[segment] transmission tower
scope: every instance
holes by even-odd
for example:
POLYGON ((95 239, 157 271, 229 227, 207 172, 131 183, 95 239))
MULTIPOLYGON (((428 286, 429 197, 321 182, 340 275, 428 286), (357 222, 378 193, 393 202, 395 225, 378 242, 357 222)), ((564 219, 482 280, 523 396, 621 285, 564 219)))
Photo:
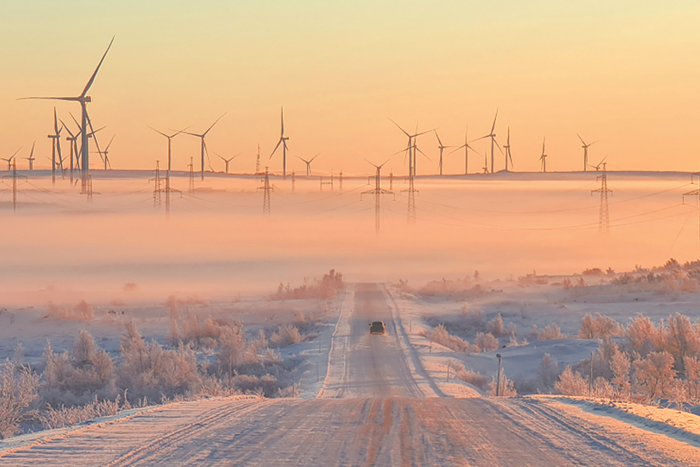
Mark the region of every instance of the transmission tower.
POLYGON ((342 169, 339 174, 339 189, 342 193, 343 187, 343 174, 342 169))
POLYGON ((160 206, 161 204, 162 182, 160 175, 159 166, 159 161, 157 160, 156 162, 155 177, 150 180, 154 180, 154 193, 153 191, 154 206, 160 206))
POLYGON ((193 157, 191 157, 191 161, 189 165, 187 166, 190 168, 189 179, 189 184, 188 191, 190 194, 194 193, 195 189, 194 184, 194 172, 193 157))
POLYGON ((395 195, 392 191, 382 189, 380 185, 381 179, 381 170, 382 166, 386 164, 386 162, 380 165, 376 165, 372 164, 376 168, 375 183, 375 188, 371 190, 365 191, 361 193, 361 197, 365 194, 375 194, 375 229, 377 234, 381 233, 380 232, 380 200, 382 194, 388 194, 395 195))
POLYGON ((685 204, 685 196, 695 196, 697 199, 698 212, 699 238, 700 240, 700 171, 695 173, 691 174, 691 184, 697 184, 698 188, 689 192, 683 194, 683 201, 685 204))
POLYGON ((331 191, 333 191, 333 175, 331 175, 330 181, 326 180, 325 182, 323 176, 320 177, 320 191, 323 191, 324 185, 326 186, 330 186, 331 191))
POLYGON ((256 161, 255 174, 260 174, 260 146, 258 143, 258 149, 256 161))
POLYGON ((408 189, 401 191, 408 193, 408 203, 407 220, 409 224, 414 224, 416 220, 416 216, 415 195, 418 190, 415 189, 414 182, 416 162, 415 156, 417 151, 417 148, 415 144, 415 140, 414 138, 413 151, 412 155, 409 151, 409 185, 408 189), (413 158, 413 163, 410 162, 413 158))
POLYGON ((600 192, 599 224, 599 229, 601 233, 609 234, 609 216, 608 193, 612 194, 612 190, 608 189, 607 182, 606 163, 602 163, 603 170, 601 175, 597 177, 597 180, 601 182, 601 188, 592 191, 592 193, 600 192))
POLYGON ((25 179, 27 177, 17 174, 16 165, 16 160, 13 160, 12 165, 12 174, 7 176, 3 177, 4 179, 11 178, 12 180, 12 194, 13 194, 12 198, 13 212, 16 212, 17 201, 18 195, 18 179, 22 178, 25 179))
POLYGON ((264 194, 263 205, 263 214, 270 214, 271 207, 270 206, 270 194, 274 187, 270 184, 268 167, 266 167, 265 173, 263 179, 262 178, 263 183, 262 187, 257 188, 263 190, 264 194))

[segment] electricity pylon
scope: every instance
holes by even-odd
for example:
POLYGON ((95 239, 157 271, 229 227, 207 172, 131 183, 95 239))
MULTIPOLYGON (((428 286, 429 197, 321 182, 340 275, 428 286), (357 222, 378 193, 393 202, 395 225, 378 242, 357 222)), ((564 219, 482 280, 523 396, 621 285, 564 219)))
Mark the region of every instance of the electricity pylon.
POLYGON ((342 193, 343 187, 343 174, 342 169, 339 174, 339 189, 342 193))
POLYGON ((12 166, 12 174, 3 177, 4 179, 11 178, 12 180, 12 194, 13 194, 12 198, 13 212, 16 212, 17 199, 18 191, 18 184, 17 182, 19 178, 27 179, 27 177, 17 174, 16 164, 16 160, 13 159, 12 166))
POLYGON ((191 157, 191 160, 189 165, 188 166, 190 170, 189 173, 189 181, 188 192, 190 193, 194 193, 195 189, 194 184, 194 172, 193 157, 191 157))
POLYGON ((380 165, 375 165, 368 161, 372 165, 376 168, 375 181, 375 189, 365 191, 361 193, 361 197, 365 194, 375 194, 375 226, 376 234, 380 234, 380 200, 382 194, 388 194, 395 195, 392 191, 382 189, 380 185, 381 179, 381 168, 385 165, 387 161, 380 165))
POLYGON ((271 207, 270 204, 270 194, 274 187, 270 184, 269 175, 269 169, 267 166, 265 172, 263 179, 262 178, 263 183, 263 187, 258 187, 259 190, 262 189, 264 193, 263 206, 263 214, 270 214, 271 207))
POLYGON ((157 159, 156 164, 155 174, 154 178, 148 181, 154 180, 154 193, 153 191, 154 206, 160 206, 161 204, 162 182, 160 174, 159 166, 159 162, 157 159))
POLYGON ((698 183, 698 188, 683 194, 683 201, 685 204, 685 196, 693 196, 697 197, 698 212, 699 238, 700 240, 700 171, 695 173, 691 174, 691 183, 693 184, 698 183))
POLYGON ((597 180, 601 182, 601 188, 592 191, 592 194, 598 192, 600 193, 599 224, 599 229, 601 233, 609 234, 609 216, 608 193, 612 194, 612 190, 608 189, 607 182, 606 163, 602 162, 603 171, 602 169, 602 175, 597 177, 597 180))

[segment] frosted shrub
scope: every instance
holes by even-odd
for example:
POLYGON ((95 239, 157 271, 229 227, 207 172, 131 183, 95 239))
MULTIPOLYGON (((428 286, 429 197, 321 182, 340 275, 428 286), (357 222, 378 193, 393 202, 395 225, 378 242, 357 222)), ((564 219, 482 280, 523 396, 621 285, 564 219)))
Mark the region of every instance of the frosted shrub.
POLYGON ((290 324, 286 324, 281 326, 274 332, 270 338, 270 345, 273 347, 280 348, 299 343, 303 340, 298 328, 290 324))
POLYGON ((113 383, 114 371, 114 365, 107 352, 97 347, 91 335, 86 330, 81 330, 70 353, 66 351, 61 354, 54 353, 48 342, 43 357, 45 364, 44 376, 48 389, 56 389, 62 392, 68 392, 77 396, 88 394, 107 388, 113 383))
POLYGON ((455 370, 455 374, 457 378, 478 388, 482 390, 482 391, 486 391, 488 387, 488 379, 483 375, 477 372, 470 370, 466 369, 462 364, 458 363, 453 363, 455 370))
POLYGON ((15 435, 19 430, 20 423, 28 416, 28 410, 32 403, 38 398, 37 390, 39 382, 39 376, 33 373, 29 367, 23 366, 18 367, 7 361, 0 365, 0 438, 6 438, 15 435))
POLYGON ((559 379, 554 385, 554 389, 559 393, 563 395, 576 396, 580 396, 585 395, 588 391, 588 384, 579 372, 574 372, 570 366, 566 366, 563 372, 559 375, 559 379))
POLYGON ((622 351, 616 347, 614 352, 610 361, 610 366, 613 373, 612 383, 615 390, 616 397, 624 399, 629 398, 631 386, 630 379, 630 373, 631 363, 629 357, 626 352, 622 351))
POLYGON ((507 335, 502 318, 500 312, 493 320, 487 323, 487 331, 494 335, 496 337, 501 337, 507 335))
POLYGON ((478 347, 482 351, 487 351, 494 350, 498 349, 499 343, 497 339, 490 333, 486 333, 486 334, 479 332, 475 338, 474 345, 478 347))
POLYGON ((668 325, 666 332, 667 336, 666 341, 666 350, 674 356, 675 362, 675 366, 681 373, 685 372, 683 367, 685 357, 700 354, 700 338, 696 327, 692 325, 689 318, 679 313, 674 315, 669 316, 668 325))
POLYGON ((635 371, 634 376, 638 391, 650 401, 667 395, 672 383, 677 373, 673 368, 674 357, 667 352, 651 352, 646 358, 634 362, 635 371))
POLYGON ((654 350, 654 337, 656 333, 655 327, 649 318, 638 313, 635 318, 631 318, 625 332, 627 339, 634 350, 644 357, 649 353, 654 350))
POLYGON ((489 384, 489 396, 493 397, 497 396, 496 392, 498 388, 499 393, 498 397, 517 397, 517 390, 515 389, 514 382, 506 377, 505 373, 502 373, 501 376, 500 386, 497 385, 496 378, 492 378, 491 382, 489 384))
POLYGON ((469 343, 456 336, 450 334, 445 328, 444 324, 441 324, 425 333, 427 339, 444 346, 452 350, 462 352, 469 352, 469 343))
POLYGON ((585 315, 581 322, 581 326, 578 333, 578 337, 582 339, 606 338, 620 336, 624 335, 624 328, 612 318, 596 313, 594 318, 589 314, 585 315))
POLYGON ((219 342, 219 351, 216 356, 219 367, 222 372, 231 376, 242 360, 245 349, 245 343, 241 327, 227 327, 222 330, 219 342))
POLYGON ((92 306, 88 304, 85 300, 81 300, 75 307, 57 305, 50 302, 48 306, 48 311, 45 317, 50 318, 64 320, 91 321, 94 319, 94 310, 92 306))
POLYGON ((552 340, 563 339, 564 337, 561 332, 559 327, 555 322, 550 326, 548 326, 538 333, 538 340, 552 340))
POLYGON ((685 357, 684 364, 688 389, 688 394, 690 399, 695 401, 700 399, 700 361, 695 357, 685 357))
POLYGON ((122 395, 118 395, 114 401, 98 401, 97 397, 85 405, 70 407, 63 406, 56 408, 49 405, 38 417, 41 424, 44 428, 49 429, 60 428, 80 423, 100 417, 115 415, 121 411, 130 409, 131 406, 125 397, 122 405, 122 395))

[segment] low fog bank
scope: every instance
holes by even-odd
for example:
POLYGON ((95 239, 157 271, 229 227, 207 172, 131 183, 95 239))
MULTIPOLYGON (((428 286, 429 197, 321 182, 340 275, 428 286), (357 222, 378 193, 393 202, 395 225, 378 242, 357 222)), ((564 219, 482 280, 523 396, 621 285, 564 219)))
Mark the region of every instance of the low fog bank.
MULTIPOLYGON (((609 174, 610 235, 598 233, 599 212, 598 173, 540 174, 500 174, 488 176, 418 178, 415 223, 409 223, 407 184, 403 178, 393 177, 393 193, 381 196, 380 235, 375 234, 375 196, 363 192, 372 189, 365 178, 345 178, 342 191, 336 176, 332 190, 313 177, 274 178, 270 214, 264 216, 260 177, 228 177, 220 173, 195 182, 195 192, 188 192, 188 177, 173 177, 174 193, 169 217, 162 206, 154 206, 152 182, 125 173, 95 173, 95 194, 89 202, 60 178, 53 187, 48 178, 29 179, 20 188, 17 212, 10 210, 8 189, 0 192, 3 241, 0 251, 0 306, 44 305, 49 301, 108 303, 115 300, 136 303, 156 302, 174 293, 217 299, 260 294, 283 282, 291 282, 333 268, 343 271, 349 281, 394 281, 402 278, 416 284, 437 277, 457 278, 478 270, 484 278, 506 278, 531 273, 565 274, 595 266, 627 271, 638 265, 659 264, 672 256, 684 261, 700 257, 696 204, 682 205, 682 194, 691 189, 688 174, 609 174)), ((382 179, 382 188, 389 189, 389 179, 382 179)))

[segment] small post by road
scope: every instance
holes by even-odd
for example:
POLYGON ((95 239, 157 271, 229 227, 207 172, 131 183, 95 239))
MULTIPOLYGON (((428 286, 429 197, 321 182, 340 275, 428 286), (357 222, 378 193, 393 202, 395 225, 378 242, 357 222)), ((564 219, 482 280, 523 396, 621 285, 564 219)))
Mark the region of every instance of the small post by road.
POLYGON ((593 358, 594 354, 595 353, 591 352, 590 365, 589 385, 589 396, 591 396, 593 392, 593 358))
POLYGON ((496 387, 496 397, 500 396, 500 391, 501 373, 502 355, 500 354, 495 354, 498 359, 498 365, 496 387))

